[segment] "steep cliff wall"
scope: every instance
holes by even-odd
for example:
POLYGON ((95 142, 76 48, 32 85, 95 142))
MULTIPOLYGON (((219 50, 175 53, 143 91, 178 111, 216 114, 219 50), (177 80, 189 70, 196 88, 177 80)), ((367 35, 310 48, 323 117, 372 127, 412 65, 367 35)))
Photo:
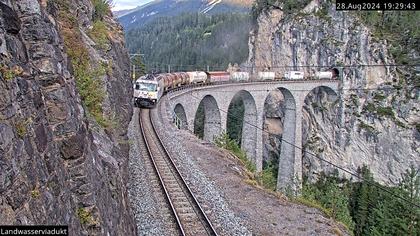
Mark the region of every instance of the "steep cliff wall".
POLYGON ((132 112, 130 101, 132 91, 129 76, 129 58, 124 46, 122 29, 112 18, 109 11, 97 8, 99 1, 83 0, 0 0, 0 171, 0 224, 68 224, 72 235, 135 235, 135 228, 126 193, 128 151, 127 128, 132 112))
MULTIPOLYGON (((391 58, 387 41, 373 36, 372 30, 364 26, 356 15, 348 12, 337 12, 331 1, 313 1, 298 13, 286 14, 278 9, 271 9, 260 14, 255 28, 251 34, 249 59, 247 65, 255 70, 271 69, 282 75, 288 70, 302 70, 309 75, 326 68, 310 67, 301 68, 285 67, 304 65, 335 66, 341 70, 342 89, 338 95, 338 100, 326 94, 326 90, 322 88, 312 92, 306 100, 304 110, 304 133, 303 146, 307 150, 348 169, 355 171, 364 164, 368 165, 378 180, 387 183, 395 183, 410 165, 420 167, 419 148, 420 135, 418 129, 420 120, 419 109, 419 89, 406 81, 418 75, 403 72, 407 69, 388 66, 379 66, 339 67, 346 65, 395 64, 394 60, 391 58)), ((311 156, 304 153, 305 175, 331 170, 330 166, 311 156)), ((277 113, 281 117, 281 104, 267 105, 268 113, 277 113)))

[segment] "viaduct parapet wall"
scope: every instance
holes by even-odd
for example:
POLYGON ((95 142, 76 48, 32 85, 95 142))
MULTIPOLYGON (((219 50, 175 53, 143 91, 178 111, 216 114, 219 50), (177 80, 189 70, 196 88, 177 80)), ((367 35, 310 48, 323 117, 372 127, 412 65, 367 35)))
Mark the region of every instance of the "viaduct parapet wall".
POLYGON ((235 83, 198 87, 188 88, 176 91, 172 91, 167 94, 173 115, 178 114, 177 117, 182 121, 180 125, 194 133, 194 121, 200 103, 203 103, 205 116, 204 127, 204 140, 211 141, 227 129, 227 117, 229 106, 233 99, 239 96, 244 103, 245 108, 242 135, 242 149, 244 149, 248 156, 255 164, 258 171, 262 171, 263 159, 263 140, 264 106, 266 100, 270 92, 276 90, 280 90, 284 96, 286 109, 285 113, 281 149, 281 155, 279 159, 279 166, 277 186, 278 190, 293 187, 293 189, 300 187, 302 178, 302 110, 305 99, 310 92, 319 87, 325 87, 330 88, 334 92, 338 91, 339 81, 335 80, 301 80, 295 81, 252 82, 246 83, 235 83))

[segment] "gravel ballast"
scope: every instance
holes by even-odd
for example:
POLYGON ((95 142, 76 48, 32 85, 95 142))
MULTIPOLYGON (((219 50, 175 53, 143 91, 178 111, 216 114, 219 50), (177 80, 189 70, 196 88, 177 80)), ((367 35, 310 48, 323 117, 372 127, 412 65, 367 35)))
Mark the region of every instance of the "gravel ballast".
POLYGON ((160 189, 155 187, 152 183, 156 183, 158 181, 147 173, 154 172, 145 165, 145 158, 148 158, 146 149, 142 144, 142 138, 139 125, 139 109, 135 109, 132 120, 130 124, 128 133, 130 140, 129 174, 129 179, 128 192, 131 206, 135 215, 138 233, 138 235, 172 235, 173 229, 172 225, 173 223, 168 212, 168 207, 164 201, 162 201, 163 193, 159 191, 160 189))
MULTIPOLYGON (((250 184, 244 167, 238 160, 226 151, 218 148, 212 144, 201 140, 188 131, 177 129, 172 123, 172 113, 169 95, 163 96, 157 108, 152 110, 152 119, 160 137, 173 158, 175 163, 192 191, 216 229, 219 235, 349 235, 344 228, 333 220, 323 215, 319 210, 290 202, 285 198, 250 184)), ((136 157, 142 156, 139 144, 138 112, 135 111, 129 134, 131 140, 130 163, 130 178, 129 195, 135 214, 140 235, 167 235, 168 227, 163 219, 152 191, 148 185, 148 178, 141 159, 136 157)))

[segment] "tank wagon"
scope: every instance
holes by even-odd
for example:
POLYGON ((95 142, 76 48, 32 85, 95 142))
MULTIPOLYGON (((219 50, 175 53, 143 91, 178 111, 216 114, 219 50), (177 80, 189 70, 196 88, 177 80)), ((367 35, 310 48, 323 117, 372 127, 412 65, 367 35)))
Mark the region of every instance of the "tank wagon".
POLYGON ((198 71, 194 71, 196 72, 187 72, 187 73, 189 77, 189 83, 191 84, 206 83, 207 81, 207 74, 204 72, 198 71))
MULTIPOLYGON (((202 71, 194 71, 190 72, 183 72, 171 73, 153 74, 142 76, 135 81, 134 86, 134 105, 140 107, 153 107, 159 100, 165 91, 166 91, 180 87, 184 85, 195 84, 211 84, 231 82, 246 82, 250 80, 250 74, 247 72, 239 72, 211 71, 206 72, 202 71)), ((339 71, 336 69, 330 69, 332 70, 316 72, 315 77, 305 77, 305 73, 302 71, 289 71, 285 73, 283 78, 277 78, 275 72, 259 72, 256 81, 283 80, 288 80, 319 79, 333 79, 339 77, 339 71)))

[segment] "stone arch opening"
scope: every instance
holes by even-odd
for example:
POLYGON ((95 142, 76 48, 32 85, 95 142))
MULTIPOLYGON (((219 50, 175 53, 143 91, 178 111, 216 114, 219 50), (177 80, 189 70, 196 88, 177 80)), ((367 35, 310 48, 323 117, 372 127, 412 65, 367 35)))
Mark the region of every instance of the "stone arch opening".
POLYGON ((295 132, 296 128, 296 102, 294 97, 290 90, 281 87, 271 91, 265 100, 264 107, 264 124, 263 141, 264 145, 263 156, 263 170, 268 170, 271 174, 273 179, 278 180, 272 184, 271 188, 280 190, 290 187, 294 177, 295 155, 295 145, 290 145, 295 143, 296 136, 295 132))
POLYGON ((175 122, 176 126, 180 129, 188 129, 188 123, 186 113, 184 107, 179 103, 175 106, 174 111, 174 112, 176 116, 175 122))
POLYGON ((328 159, 327 156, 323 156, 325 151, 331 143, 337 143, 340 139, 340 131, 339 126, 340 122, 339 111, 339 96, 332 88, 325 86, 320 86, 309 91, 305 97, 302 109, 302 174, 303 178, 312 181, 314 177, 321 172, 328 173, 335 171, 333 167, 324 163, 312 155, 308 155, 307 152, 312 153, 325 159, 328 159))
POLYGON ((335 67, 331 69, 331 71, 333 74, 333 78, 338 79, 340 78, 340 70, 337 68, 335 67))
POLYGON ((227 122, 226 126, 228 135, 232 138, 236 138, 239 143, 241 147, 246 153, 248 158, 255 163, 256 159, 257 131, 257 110, 255 101, 252 95, 248 91, 242 90, 235 94, 230 103, 227 116, 227 122))
POLYGON ((194 133, 204 140, 209 141, 213 141, 214 138, 220 134, 222 130, 221 123, 221 117, 219 108, 216 101, 214 97, 210 95, 206 95, 201 101, 195 115, 194 124, 194 133))
POLYGON ((244 116, 244 112, 245 110, 243 100, 239 97, 234 97, 231 101, 228 108, 227 118, 226 125, 226 132, 228 135, 230 139, 235 140, 241 147, 242 141, 242 133, 244 116))

